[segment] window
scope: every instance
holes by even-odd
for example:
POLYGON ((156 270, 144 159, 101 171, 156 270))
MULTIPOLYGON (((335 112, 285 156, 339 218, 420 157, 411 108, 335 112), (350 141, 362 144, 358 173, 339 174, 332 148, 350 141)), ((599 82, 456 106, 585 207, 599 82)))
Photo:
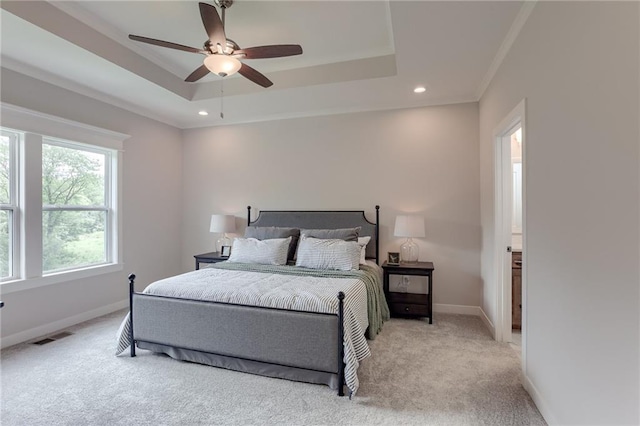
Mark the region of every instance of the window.
POLYGON ((110 186, 111 151, 45 138, 42 145, 42 210, 43 274, 110 262, 111 207, 110 186))
POLYGON ((17 169, 17 145, 21 134, 7 130, 1 130, 0 133, 0 279, 5 280, 14 278, 17 274, 16 259, 17 261, 16 250, 17 237, 16 228, 18 215, 17 204, 17 179, 16 175, 17 169))
POLYGON ((0 129, 0 291, 5 294, 72 280, 78 280, 122 270, 122 230, 118 203, 121 186, 123 143, 127 135, 0 102, 2 125, 0 129))

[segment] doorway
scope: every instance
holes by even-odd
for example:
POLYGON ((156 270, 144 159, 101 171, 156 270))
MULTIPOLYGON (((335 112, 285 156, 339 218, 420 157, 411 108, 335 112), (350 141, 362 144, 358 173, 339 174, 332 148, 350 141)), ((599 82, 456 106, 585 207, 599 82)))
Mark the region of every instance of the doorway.
POLYGON ((514 349, 519 349, 524 359, 526 340, 526 233, 526 219, 525 215, 526 195, 525 185, 526 167, 525 163, 526 155, 525 100, 523 100, 500 124, 494 133, 495 141, 495 220, 494 235, 495 247, 496 307, 495 338, 499 341, 511 343, 514 349))
POLYGON ((511 188, 503 188, 503 190, 510 191, 511 195, 511 273, 511 292, 512 334, 510 343, 514 349, 521 353, 522 331, 522 228, 522 149, 523 145, 522 140, 522 127, 519 121, 515 128, 510 131, 508 135, 510 147, 511 178, 511 188))

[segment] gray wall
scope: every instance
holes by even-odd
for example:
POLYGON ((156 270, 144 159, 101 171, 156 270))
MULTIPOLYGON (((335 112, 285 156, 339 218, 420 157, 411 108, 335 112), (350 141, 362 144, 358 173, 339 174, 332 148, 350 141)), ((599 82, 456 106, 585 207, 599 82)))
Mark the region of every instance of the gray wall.
POLYGON ((527 138, 525 142, 526 182, 525 275, 527 299, 525 314, 525 380, 540 409, 551 424, 638 424, 639 378, 639 189, 639 37, 638 30, 639 14, 637 2, 538 2, 519 36, 480 102, 480 158, 482 181, 482 243, 483 309, 495 321, 495 274, 493 270, 493 169, 493 132, 497 125, 522 99, 526 98, 527 138))
POLYGON ((242 225, 248 203, 258 209, 365 209, 373 221, 376 203, 381 205, 381 254, 399 249, 402 239, 393 237, 394 215, 405 212, 424 214, 428 237, 420 241, 422 260, 434 260, 436 267, 435 303, 475 308, 481 303, 480 270, 480 215, 478 147, 478 104, 468 104, 310 118, 182 131, 123 110, 8 70, 3 70, 2 101, 11 104, 131 135, 125 142, 123 202, 124 248, 125 271, 8 294, 3 297, 7 305, 2 311, 2 337, 22 334, 95 311, 126 299, 126 274, 137 271, 139 289, 149 282, 193 268, 193 254, 213 249, 216 236, 208 232, 209 215, 220 212, 236 214, 242 225))
POLYGON ((184 187, 183 270, 193 269, 193 254, 213 250, 217 236, 208 232, 210 214, 215 213, 235 214, 245 223, 247 204, 259 209, 365 209, 371 219, 375 219, 375 204, 381 205, 381 254, 386 257, 387 251, 397 251, 403 240, 392 236, 396 213, 406 212, 422 214, 426 221, 426 238, 419 240, 421 259, 435 261, 434 296, 435 303, 478 307, 480 303, 480 237, 478 139, 478 105, 474 103, 425 108, 337 115, 188 130, 183 132, 183 183, 184 187))
POLYGON ((138 272, 137 288, 141 290, 148 283, 180 272, 181 176, 181 135, 177 129, 126 111, 6 69, 2 69, 2 83, 0 96, 3 102, 87 124, 131 135, 124 143, 123 178, 123 225, 124 271, 2 295, 5 306, 1 311, 1 332, 3 338, 19 334, 28 335, 30 330, 44 330, 51 324, 74 317, 82 318, 85 313, 98 312, 105 307, 126 300, 128 292, 126 276, 130 272, 138 272))

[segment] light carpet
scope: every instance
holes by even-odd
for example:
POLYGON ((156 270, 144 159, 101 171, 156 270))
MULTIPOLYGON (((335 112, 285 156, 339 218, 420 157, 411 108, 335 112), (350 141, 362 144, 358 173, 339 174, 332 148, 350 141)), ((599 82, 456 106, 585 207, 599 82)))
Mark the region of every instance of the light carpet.
POLYGON ((436 313, 432 326, 425 320, 391 319, 375 341, 370 341, 372 356, 363 362, 359 371, 361 387, 355 399, 339 398, 329 387, 263 377, 184 362, 140 350, 136 358, 114 356, 117 329, 126 311, 120 311, 70 328, 74 334, 42 346, 25 343, 4 350, 1 355, 0 422, 4 425, 140 425, 276 424, 297 425, 329 424, 504 425, 544 425, 544 420, 520 383, 520 365, 518 357, 508 344, 495 342, 477 317, 436 313))

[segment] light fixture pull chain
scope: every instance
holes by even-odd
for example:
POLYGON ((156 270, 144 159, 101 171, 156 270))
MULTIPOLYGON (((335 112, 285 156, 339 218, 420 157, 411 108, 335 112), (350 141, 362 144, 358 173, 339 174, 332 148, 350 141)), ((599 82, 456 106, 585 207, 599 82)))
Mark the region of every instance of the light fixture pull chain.
POLYGON ((220 101, 221 99, 220 106, 220 118, 223 119, 224 119, 224 87, 223 89, 224 83, 224 78, 222 78, 220 88, 221 88, 221 92, 220 101))

